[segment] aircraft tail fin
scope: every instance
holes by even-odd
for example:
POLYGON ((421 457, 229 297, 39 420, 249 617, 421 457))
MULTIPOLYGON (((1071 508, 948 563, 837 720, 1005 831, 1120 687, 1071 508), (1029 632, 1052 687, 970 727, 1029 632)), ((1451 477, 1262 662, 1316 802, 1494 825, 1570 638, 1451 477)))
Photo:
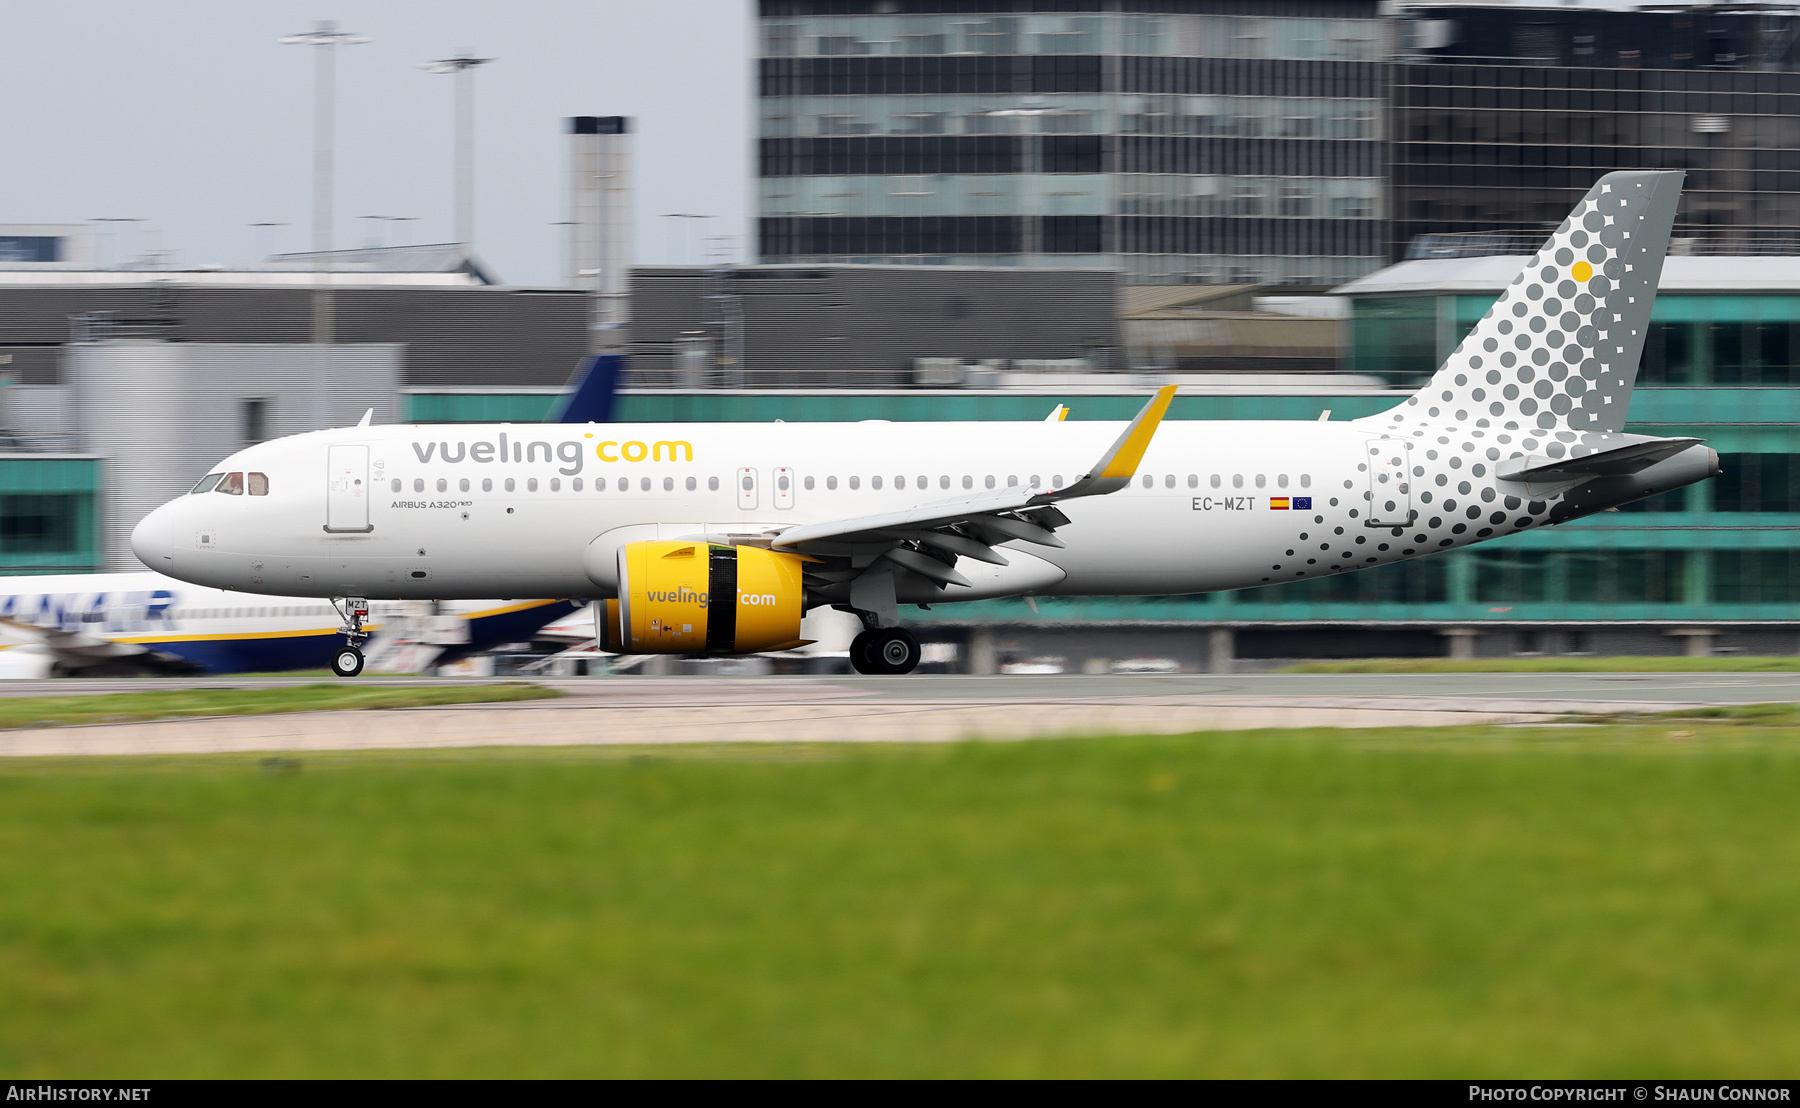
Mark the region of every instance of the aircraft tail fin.
POLYGON ((1526 431, 1618 432, 1623 429, 1684 175, 1681 171, 1622 171, 1605 174, 1586 194, 1424 388, 1397 408, 1368 420, 1386 430, 1421 424, 1526 431))
POLYGON ((611 423, 618 380, 623 370, 623 355, 593 355, 584 359, 573 378, 573 388, 562 400, 547 422, 558 423, 611 423))

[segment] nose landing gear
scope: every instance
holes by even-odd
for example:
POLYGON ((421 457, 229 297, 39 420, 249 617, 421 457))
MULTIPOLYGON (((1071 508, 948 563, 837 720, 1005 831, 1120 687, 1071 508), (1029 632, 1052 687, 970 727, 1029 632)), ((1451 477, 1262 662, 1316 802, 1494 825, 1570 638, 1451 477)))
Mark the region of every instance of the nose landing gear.
POLYGON ((332 598, 333 605, 345 622, 338 630, 346 636, 346 644, 334 651, 330 663, 333 672, 337 677, 348 678, 358 676, 364 668, 365 658, 359 646, 370 636, 363 626, 369 615, 369 604, 365 598, 332 598))

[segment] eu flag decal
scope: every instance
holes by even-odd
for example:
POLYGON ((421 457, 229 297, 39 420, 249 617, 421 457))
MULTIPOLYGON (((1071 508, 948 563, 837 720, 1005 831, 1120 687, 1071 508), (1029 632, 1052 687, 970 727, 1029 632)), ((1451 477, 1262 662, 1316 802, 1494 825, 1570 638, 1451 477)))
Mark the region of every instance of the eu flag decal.
POLYGON ((1291 502, 1293 510, 1311 510, 1313 506, 1311 497, 1294 497, 1291 502))
POLYGON ((1269 501, 1269 508, 1272 510, 1288 510, 1290 506, 1290 498, 1286 497, 1272 497, 1269 501))

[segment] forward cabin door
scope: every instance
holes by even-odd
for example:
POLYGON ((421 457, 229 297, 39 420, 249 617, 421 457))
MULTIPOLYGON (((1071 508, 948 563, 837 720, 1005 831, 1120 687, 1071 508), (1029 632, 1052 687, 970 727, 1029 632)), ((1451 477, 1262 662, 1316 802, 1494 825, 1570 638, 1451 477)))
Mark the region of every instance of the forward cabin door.
POLYGON ((332 533, 367 533, 371 531, 369 504, 369 447, 365 445, 333 445, 328 449, 328 474, 326 531, 332 533))
POLYGON ((1408 439, 1385 437, 1368 440, 1365 450, 1369 492, 1366 526, 1408 526, 1414 519, 1411 464, 1411 444, 1408 439))

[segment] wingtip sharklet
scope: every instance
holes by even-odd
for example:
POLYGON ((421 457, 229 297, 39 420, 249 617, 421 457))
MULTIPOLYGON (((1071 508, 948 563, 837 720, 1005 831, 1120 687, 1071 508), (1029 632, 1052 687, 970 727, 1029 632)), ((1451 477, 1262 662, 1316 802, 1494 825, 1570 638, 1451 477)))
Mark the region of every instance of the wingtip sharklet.
POLYGON ((1109 493, 1123 487, 1134 477, 1147 449, 1176 393, 1176 385, 1166 385, 1161 387, 1090 471, 1066 489, 1053 491, 1045 498, 1045 502, 1057 499, 1109 493))

